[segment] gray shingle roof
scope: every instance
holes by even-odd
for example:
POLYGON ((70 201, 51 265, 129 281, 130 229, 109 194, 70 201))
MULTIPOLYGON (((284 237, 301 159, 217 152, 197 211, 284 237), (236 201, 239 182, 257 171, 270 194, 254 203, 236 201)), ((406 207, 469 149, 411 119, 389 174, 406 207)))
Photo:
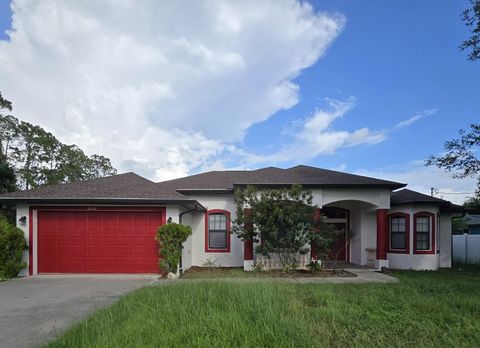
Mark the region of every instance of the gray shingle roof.
POLYGON ((234 187, 249 184, 261 186, 301 184, 305 186, 359 187, 386 187, 392 189, 397 189, 406 186, 406 184, 330 170, 301 165, 295 167, 284 169, 274 167, 270 167, 249 171, 244 170, 238 171, 214 171, 190 176, 182 178, 158 183, 159 186, 166 189, 183 191, 208 190, 233 190, 234 187))
POLYGON ((378 179, 306 166, 298 166, 287 169, 270 167, 249 171, 245 170, 239 171, 214 171, 159 183, 155 183, 134 173, 127 173, 75 183, 46 186, 30 190, 13 192, 0 195, 0 202, 17 201, 81 201, 110 200, 114 201, 145 200, 193 201, 181 193, 190 190, 233 190, 234 186, 250 184, 261 186, 301 184, 305 186, 360 187, 383 187, 394 189, 405 186, 404 184, 378 179))
POLYGON ((0 201, 3 199, 66 199, 165 199, 180 200, 188 198, 174 190, 172 191, 157 185, 153 182, 134 173, 130 172, 128 173, 73 183, 47 186, 29 190, 13 192, 0 195, 0 201))
POLYGON ((413 204, 417 203, 421 204, 425 204, 430 203, 436 205, 441 205, 443 206, 452 205, 452 203, 448 201, 428 195, 407 189, 401 189, 403 190, 396 191, 391 193, 391 205, 413 204))

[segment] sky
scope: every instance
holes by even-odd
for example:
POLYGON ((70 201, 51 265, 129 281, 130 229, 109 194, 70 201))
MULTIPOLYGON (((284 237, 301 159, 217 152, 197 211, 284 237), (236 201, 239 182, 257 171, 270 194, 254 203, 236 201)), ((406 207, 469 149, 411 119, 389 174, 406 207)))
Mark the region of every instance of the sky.
POLYGON ((14 104, 14 116, 46 128, 64 142, 77 144, 88 154, 98 153, 108 156, 120 172, 134 171, 156 182, 209 170, 250 169, 272 166, 286 168, 301 164, 371 176, 408 183, 408 188, 426 193, 433 187, 438 190, 437 196, 460 203, 475 189, 475 179, 456 180, 437 168, 425 167, 424 161, 431 154, 442 154, 444 141, 458 137, 458 131, 479 120, 480 110, 478 86, 480 62, 470 62, 457 46, 470 35, 459 14, 469 5, 468 1, 433 0, 415 1, 392 0, 348 1, 338 0, 298 1, 190 1, 162 2, 151 0, 62 1, 0 0, 0 92, 14 104))

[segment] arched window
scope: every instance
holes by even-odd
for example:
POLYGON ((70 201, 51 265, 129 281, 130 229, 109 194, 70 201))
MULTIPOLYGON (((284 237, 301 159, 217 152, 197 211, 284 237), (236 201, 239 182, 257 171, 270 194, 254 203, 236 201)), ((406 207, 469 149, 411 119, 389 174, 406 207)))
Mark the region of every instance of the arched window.
POLYGON ((205 252, 230 252, 230 212, 224 210, 217 209, 213 210, 207 210, 205 217, 205 252))
POLYGON ((394 253, 409 253, 410 235, 410 214, 402 213, 394 213, 389 215, 389 252, 394 253))
POLYGON ((419 212, 414 215, 414 253, 421 254, 434 254, 436 249, 435 244, 435 214, 428 212, 419 212))

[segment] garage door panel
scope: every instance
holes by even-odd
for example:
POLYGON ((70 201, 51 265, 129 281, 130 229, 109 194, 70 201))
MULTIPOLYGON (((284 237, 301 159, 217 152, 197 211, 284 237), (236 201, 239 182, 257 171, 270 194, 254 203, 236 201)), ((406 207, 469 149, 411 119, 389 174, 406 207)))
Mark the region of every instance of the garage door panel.
POLYGON ((87 245, 87 239, 84 237, 78 235, 74 235, 71 239, 71 246, 74 247, 80 247, 85 248, 87 245))
POLYGON ((38 213, 38 266, 39 272, 84 273, 158 273, 158 245, 154 238, 157 230, 162 222, 162 212, 112 211, 105 212, 97 211, 88 212, 74 211, 40 211, 38 213))
MULTIPOLYGON (((87 235, 91 236, 100 235, 103 233, 102 227, 91 225, 93 224, 89 224, 87 227, 86 231, 87 235)), ((114 229, 113 231, 110 232, 114 232, 114 229)))
POLYGON ((111 258, 113 259, 117 257, 117 248, 115 247, 102 247, 102 256, 106 258, 111 258))
POLYGON ((57 248, 68 248, 70 245, 70 240, 67 238, 59 238, 56 240, 56 244, 57 248))
POLYGON ((115 258, 102 258, 102 262, 101 266, 102 268, 102 272, 109 273, 117 273, 117 259, 115 258))
POLYGON ((120 259, 130 258, 134 256, 132 250, 132 248, 128 247, 118 247, 117 250, 116 256, 120 259))
POLYGON ((101 247, 95 247, 97 246, 91 247, 93 246, 88 246, 87 249, 87 258, 90 259, 91 257, 92 261, 94 258, 96 261, 96 256, 97 258, 100 254, 101 256, 101 247))
MULTIPOLYGON (((56 248, 56 257, 59 258, 65 259, 70 257, 72 254, 71 249, 68 247, 62 247, 60 248, 56 248)), ((44 250, 48 251, 50 249, 46 248, 42 250, 44 250)))
POLYGON ((86 259, 86 272, 93 273, 100 273, 102 272, 102 268, 101 266, 102 262, 102 258, 96 257, 90 257, 86 259))
POLYGON ((118 271, 122 273, 130 273, 134 271, 133 265, 130 258, 119 258, 117 263, 118 267, 118 271))
POLYGON ((74 258, 83 258, 83 261, 85 261, 85 259, 88 255, 88 252, 86 248, 74 248, 72 247, 70 252, 70 256, 74 258))
POLYGON ((121 237, 117 237, 117 245, 122 246, 131 246, 133 242, 133 238, 129 237, 125 237, 123 236, 121 237))
POLYGON ((101 243, 101 245, 108 246, 114 246, 118 244, 117 242, 117 238, 114 236, 105 236, 105 235, 100 238, 99 239, 99 243, 101 243))
POLYGON ((133 239, 133 245, 142 246, 148 246, 152 244, 152 240, 151 242, 152 236, 144 237, 146 236, 134 236, 133 239))
POLYGON ((155 247, 149 247, 146 255, 153 258, 158 258, 159 256, 159 248, 157 244, 155 247))

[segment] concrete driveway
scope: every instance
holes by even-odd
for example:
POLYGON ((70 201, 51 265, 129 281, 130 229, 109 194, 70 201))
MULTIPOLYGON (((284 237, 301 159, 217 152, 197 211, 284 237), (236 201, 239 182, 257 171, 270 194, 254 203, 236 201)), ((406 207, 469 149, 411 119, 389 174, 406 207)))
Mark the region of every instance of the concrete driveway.
POLYGON ((93 276, 70 276, 66 275, 56 276, 43 275, 0 282, 0 347, 34 347, 54 338, 73 323, 87 316, 100 308, 112 303, 121 296, 133 290, 146 286, 156 280, 156 276, 105 275, 93 276))

